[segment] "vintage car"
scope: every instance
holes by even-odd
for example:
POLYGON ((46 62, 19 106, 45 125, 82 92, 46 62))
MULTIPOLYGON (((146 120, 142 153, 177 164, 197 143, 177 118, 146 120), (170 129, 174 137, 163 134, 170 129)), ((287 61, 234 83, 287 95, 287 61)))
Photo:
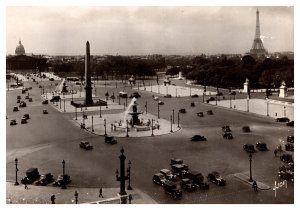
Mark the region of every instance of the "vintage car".
POLYGON ((207 141, 206 137, 201 135, 193 135, 195 136, 191 137, 190 141, 207 141))
POLYGON ((29 98, 29 102, 32 102, 34 100, 31 98, 29 98))
POLYGON ((186 113, 186 109, 185 108, 181 108, 180 110, 179 108, 179 112, 183 114, 184 113, 186 113))
POLYGON ((251 132, 250 127, 248 126, 243 126, 242 129, 243 132, 251 132))
POLYGON ((262 142, 257 142, 256 144, 256 148, 261 151, 267 151, 268 150, 267 145, 266 143, 262 142))
POLYGON ((114 136, 105 136, 105 143, 113 144, 117 144, 117 141, 114 136))
POLYGON ((24 184, 24 181, 28 183, 26 184, 30 184, 32 183, 41 177, 40 176, 40 175, 37 168, 29 168, 26 172, 26 177, 24 177, 21 181, 22 184, 24 184))
POLYGON ((19 111, 18 107, 14 107, 13 110, 14 112, 19 111))
POLYGON ((173 166, 171 165, 178 164, 183 164, 183 160, 178 158, 172 158, 171 161, 170 165, 173 166))
POLYGON ((285 117, 279 117, 281 118, 276 118, 276 122, 289 122, 290 121, 289 118, 285 117))
POLYGON ((291 122, 287 122, 286 125, 287 126, 295 127, 294 126, 294 121, 289 121, 291 122))
POLYGON ((18 98, 17 103, 20 103, 20 99, 19 100, 18 98))
POLYGON ((57 179, 53 184, 53 186, 63 186, 69 184, 71 181, 70 176, 67 174, 63 175, 59 175, 57 179))
POLYGON ((288 151, 294 152, 294 144, 288 143, 286 144, 285 145, 285 150, 288 151))
POLYGON ((157 184, 161 186, 165 186, 164 185, 167 180, 163 174, 161 173, 157 173, 153 175, 152 181, 157 184))
POLYGON ((231 132, 230 126, 228 125, 224 125, 226 126, 222 126, 222 131, 225 132, 231 132))
POLYGON ((119 97, 123 98, 127 98, 128 96, 126 92, 122 91, 119 92, 119 97))
POLYGON ((158 101, 159 106, 160 105, 164 105, 164 102, 162 101, 158 101))
POLYGON ((19 95, 18 94, 17 99, 21 99, 21 96, 19 95))
POLYGON ((228 139, 233 139, 233 136, 231 132, 227 132, 223 133, 222 137, 223 135, 223 138, 228 139))
POLYGON ((223 179, 218 172, 215 171, 213 172, 209 174, 208 173, 207 180, 212 182, 220 186, 225 186, 226 184, 226 180, 223 179))
POLYGON ((203 112, 198 112, 197 115, 199 117, 204 117, 204 116, 203 112))
POLYGON ((176 180, 176 175, 172 173, 169 169, 162 169, 161 168, 160 173, 164 175, 167 180, 176 180))
POLYGON ((79 145, 81 149, 82 148, 86 150, 90 150, 94 148, 93 147, 88 141, 81 141, 79 145))
POLYGON ((207 113, 209 115, 213 115, 213 114, 212 110, 208 110, 207 113))
POLYGON ((284 154, 280 156, 280 160, 286 163, 293 163, 294 162, 293 159, 292 155, 288 154, 284 154))
POLYGON ((14 119, 10 121, 10 125, 16 125, 17 123, 15 119, 14 119))
POLYGON ((172 95, 171 94, 168 94, 164 95, 164 98, 172 98, 172 95))
POLYGON ((48 100, 43 100, 42 103, 43 105, 48 104, 48 100))
POLYGON ((209 189, 209 184, 205 182, 204 181, 204 177, 201 172, 195 171, 190 171, 187 176, 195 185, 195 186, 200 188, 201 190, 205 190, 209 189))
POLYGON ((60 96, 52 96, 52 99, 51 97, 50 102, 56 102, 60 101, 61 97, 60 99, 60 96))
POLYGON ((175 183, 171 181, 166 181, 164 185, 164 187, 165 193, 166 193, 172 196, 172 198, 177 199, 183 198, 182 197, 182 191, 179 186, 175 183))
POLYGON ((254 145, 252 144, 245 144, 243 147, 243 149, 249 153, 254 153, 255 151, 254 145))
POLYGON ((177 177, 177 176, 183 178, 185 178, 187 175, 188 174, 188 170, 189 170, 187 165, 185 164, 173 164, 172 166, 171 164, 171 169, 173 174, 177 177))
POLYGON ((45 108, 43 111, 43 114, 48 114, 48 112, 45 108))
POLYGON ((39 181, 34 184, 39 185, 45 186, 54 181, 53 175, 51 173, 48 173, 41 175, 39 180, 37 180, 39 181))
POLYGON ((192 98, 197 98, 199 96, 196 94, 191 95, 192 98))
POLYGON ((281 179, 287 180, 293 182, 294 180, 294 172, 290 170, 280 170, 278 173, 278 177, 281 179))
POLYGON ((21 101, 19 105, 19 107, 26 107, 26 103, 23 101, 21 101))
POLYGON ((195 191, 196 189, 196 185, 188 178, 184 178, 182 179, 180 185, 181 183, 181 188, 187 190, 189 192, 195 191))
POLYGON ((25 99, 29 99, 29 95, 27 95, 26 94, 25 99))
POLYGON ((27 123, 27 119, 26 118, 22 118, 21 120, 21 124, 26 124, 27 123))
POLYGON ((292 143, 294 143, 294 136, 290 135, 291 136, 287 136, 287 142, 292 143))
POLYGON ((139 98, 142 96, 137 92, 133 92, 130 96, 129 98, 139 98))

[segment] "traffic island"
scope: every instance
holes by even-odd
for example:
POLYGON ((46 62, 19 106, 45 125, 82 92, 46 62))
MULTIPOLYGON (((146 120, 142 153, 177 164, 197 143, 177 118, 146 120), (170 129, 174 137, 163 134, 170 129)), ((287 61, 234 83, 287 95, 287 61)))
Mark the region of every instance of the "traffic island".
MULTIPOLYGON (((250 177, 244 174, 240 173, 236 173, 235 175, 234 173, 234 177, 235 177, 240 180, 252 186, 254 179, 253 181, 249 181, 250 179, 250 177)), ((256 180, 255 180, 257 184, 258 189, 263 190, 267 190, 271 189, 271 187, 263 183, 256 180)))

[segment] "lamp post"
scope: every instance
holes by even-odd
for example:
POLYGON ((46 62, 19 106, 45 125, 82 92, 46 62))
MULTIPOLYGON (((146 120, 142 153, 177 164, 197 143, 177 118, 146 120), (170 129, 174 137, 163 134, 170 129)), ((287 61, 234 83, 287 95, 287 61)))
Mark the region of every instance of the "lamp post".
POLYGON ((170 132, 173 132, 172 127, 172 120, 173 122, 172 118, 172 114, 170 117, 170 125, 171 127, 170 132))
POLYGON ((154 120, 152 118, 151 122, 152 120, 151 125, 152 123, 151 129, 152 127, 151 131, 152 130, 151 136, 154 136, 153 129, 153 122, 154 120))
POLYGON ((284 117, 286 117, 286 106, 284 106, 284 117))
POLYGON ((82 122, 84 126, 85 122, 85 115, 83 110, 82 114, 82 118, 83 122, 82 122))
POLYGON ((267 97, 266 101, 267 99, 267 116, 269 116, 269 101, 267 97))
POLYGON ((172 119, 173 119, 172 123, 175 124, 174 109, 173 108, 172 113, 172 119))
POLYGON ((190 87, 190 97, 191 95, 191 85, 190 87))
POLYGON ((178 110, 178 123, 177 127, 180 128, 179 124, 180 120, 180 114, 178 110))
MULTIPOLYGON (((119 195, 122 196, 127 195, 125 188, 125 182, 128 178, 129 177, 125 175, 125 162, 126 156, 122 153, 124 153, 124 149, 123 148, 120 150, 121 154, 119 157, 120 161, 120 171, 119 173, 118 168, 115 173, 116 177, 116 180, 120 182, 120 190, 119 195)), ((127 200, 127 198, 125 197, 121 197, 121 204, 126 204, 127 200)))
POLYGON ((159 116, 160 111, 159 104, 158 102, 158 119, 160 119, 160 114, 159 116))
POLYGON ((19 185, 17 177, 18 169, 18 160, 19 159, 15 158, 15 167, 16 175, 16 179, 14 185, 19 185))
POLYGON ((65 160, 62 161, 63 175, 62 186, 61 187, 62 189, 66 189, 65 180, 65 160))
POLYGON ((177 99, 177 88, 175 89, 176 93, 175 95, 177 99))
POLYGON ((249 112, 249 97, 247 97, 247 112, 249 112))
POLYGON ((126 106, 127 108, 127 103, 128 97, 126 94, 126 106))
POLYGON ((75 116, 76 116, 75 120, 77 120, 77 107, 75 107, 75 116))
POLYGON ((66 112, 65 105, 65 99, 63 100, 64 102, 64 112, 66 112))
POLYGON ((60 110, 61 108, 61 98, 59 99, 60 103, 60 110))
MULTIPOLYGON (((100 105, 100 116, 98 117, 102 118, 101 111, 101 103, 100 105)), ((99 102, 100 102, 100 101, 99 100, 99 102)))
POLYGON ((147 115, 147 100, 145 103, 145 109, 147 115))
POLYGON ((107 136, 106 127, 106 119, 104 119, 104 124, 105 132, 104 136, 107 136))
POLYGON ((92 122, 92 132, 94 132, 93 125, 93 114, 91 118, 92 122))
POLYGON ((204 90, 203 93, 203 99, 202 97, 203 101, 202 101, 204 104, 204 90))
POLYGON ((249 156, 250 170, 250 176, 249 181, 252 182, 253 182, 252 175, 252 153, 250 153, 249 156))
POLYGON ((216 93, 216 99, 215 97, 216 105, 217 107, 218 96, 216 93))
POLYGON ((230 110, 232 108, 232 104, 231 95, 230 96, 230 110))
POLYGON ((75 203, 78 204, 78 192, 76 190, 74 195, 75 197, 75 203))
POLYGON ((128 125, 128 120, 126 118, 126 137, 129 137, 128 132, 128 128, 129 130, 128 125))
POLYGON ((131 162, 129 159, 128 164, 127 173, 128 179, 128 183, 127 190, 132 190, 131 183, 131 162))

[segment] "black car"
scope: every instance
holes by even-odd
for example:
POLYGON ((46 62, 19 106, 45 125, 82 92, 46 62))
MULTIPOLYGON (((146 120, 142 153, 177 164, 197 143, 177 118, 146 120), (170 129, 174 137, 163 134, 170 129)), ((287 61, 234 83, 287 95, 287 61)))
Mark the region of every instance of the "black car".
POLYGON ((207 141, 206 137, 201 135, 193 135, 195 136, 191 137, 190 141, 207 141))
POLYGON ((186 109, 182 108, 178 110, 180 111, 179 112, 183 114, 186 113, 186 109))
POLYGON ((208 97, 210 98, 206 101, 214 101, 216 99, 213 97, 208 97))
POLYGON ((32 183, 36 180, 40 178, 40 175, 37 168, 29 168, 26 172, 26 177, 21 180, 21 183, 24 184, 24 181, 28 183, 26 184, 30 184, 32 183))
POLYGON ((13 112, 19 111, 18 107, 14 107, 13 110, 13 112))
POLYGON ((294 152, 294 144, 288 143, 286 144, 285 145, 285 150, 288 151, 294 152))
POLYGON ((119 93, 119 97, 123 98, 127 98, 128 96, 126 92, 122 91, 120 92, 119 93))
POLYGON ((248 126, 243 126, 242 129, 242 131, 248 133, 246 132, 251 132, 250 127, 248 126))
POLYGON ((48 104, 48 100, 43 100, 42 103, 43 105, 48 104))
POLYGON ((208 110, 207 113, 209 115, 213 115, 213 114, 212 110, 208 110))
POLYGON ((176 177, 186 178, 189 172, 188 173, 189 168, 188 170, 188 165, 184 164, 175 164, 171 165, 172 174, 176 175, 176 177))
POLYGON ((69 184, 71 181, 70 176, 67 174, 63 175, 59 175, 57 179, 53 184, 53 186, 61 186, 69 184))
POLYGON ((26 94, 25 99, 29 99, 29 95, 27 95, 26 94))
POLYGON ((249 153, 254 153, 255 151, 254 145, 250 144, 245 144, 243 147, 243 149, 249 153))
POLYGON ((294 121, 289 121, 291 122, 287 122, 286 125, 287 126, 295 127, 294 126, 294 121))
POLYGON ((10 121, 10 125, 16 125, 17 123, 15 119, 10 121))
POLYGON ((256 148, 261 151, 267 151, 268 149, 267 148, 267 144, 263 142, 257 142, 256 144, 256 148))
POLYGON ((288 154, 284 154, 280 156, 280 160, 286 163, 291 163, 292 162, 293 163, 294 162, 293 159, 292 155, 288 154))
POLYGON ((20 99, 19 100, 18 98, 17 103, 20 103, 20 99))
POLYGON ((294 143, 294 136, 290 135, 291 136, 287 136, 287 142, 292 143, 294 143))
POLYGON ((25 94, 26 92, 26 90, 22 90, 22 94, 25 94))
POLYGON ((282 171, 279 171, 278 173, 278 177, 281 179, 287 180, 293 182, 294 180, 294 172, 290 170, 286 170, 282 171))
POLYGON ((198 112, 197 115, 199 117, 204 117, 204 116, 203 112, 198 112))
POLYGON ((36 184, 36 185, 40 185, 45 186, 54 181, 53 175, 51 173, 48 173, 41 175, 39 180, 36 184))
POLYGON ((21 95, 20 97, 18 94, 17 99, 21 99, 21 95))
POLYGON ((86 150, 90 150, 94 148, 93 147, 88 141, 81 141, 79 145, 81 149, 82 148, 86 150))
POLYGON ((209 189, 209 184, 205 182, 204 181, 204 177, 201 172, 195 171, 190 171, 187 176, 195 185, 195 186, 200 188, 201 190, 205 190, 209 189))
POLYGON ((178 158, 172 158, 171 161, 170 165, 173 166, 171 165, 179 164, 183 164, 183 160, 178 158))
POLYGON ((223 138, 228 139, 233 139, 233 136, 231 132, 226 132, 224 133, 223 134, 223 138))
POLYGON ((26 103, 23 101, 21 101, 19 105, 19 107, 26 107, 26 103))
POLYGON ((181 184, 182 189, 184 189, 188 191, 188 192, 192 192, 196 190, 196 186, 189 178, 186 178, 182 179, 180 184, 181 184))
POLYGON ((213 172, 209 174, 208 173, 207 180, 212 182, 220 186, 225 186, 226 184, 226 180, 223 179, 218 172, 215 171, 213 172))
POLYGON ((160 105, 164 105, 164 102, 162 101, 158 101, 159 106, 160 105))
POLYGON ((183 198, 182 197, 182 191, 179 186, 175 183, 171 181, 166 181, 164 185, 164 187, 165 193, 166 193, 172 196, 172 198, 177 199, 183 198))
POLYGON ((21 120, 21 124, 26 124, 27 123, 27 119, 26 118, 22 118, 21 120))
POLYGON ((48 112, 45 108, 43 111, 43 114, 48 114, 48 112))
POLYGON ((130 98, 140 98, 142 96, 137 92, 133 92, 130 96, 130 98))
POLYGON ((289 122, 290 121, 289 118, 285 117, 279 117, 281 118, 276 118, 276 122, 289 122))
POLYGON ((224 125, 226 126, 222 126, 222 131, 225 132, 231 132, 230 126, 228 125, 224 125))
POLYGON ((29 98, 29 102, 32 102, 34 100, 31 98, 29 98))
POLYGON ((164 95, 164 98, 172 98, 172 95, 171 94, 168 94, 164 95))
POLYGON ((197 98, 199 96, 196 94, 191 95, 192 98, 197 98))
POLYGON ((162 169, 161 168, 160 173, 164 175, 167 180, 173 180, 171 181, 175 180, 174 181, 176 180, 176 175, 172 173, 169 169, 162 169))
POLYGON ((23 118, 26 119, 30 119, 29 114, 24 114, 23 118))
POLYGON ((56 102, 60 101, 60 96, 53 96, 51 100, 50 98, 50 102, 56 102))
POLYGON ((157 184, 161 186, 164 186, 165 182, 167 181, 164 175, 160 173, 155 173, 157 174, 153 175, 152 181, 157 184))
POLYGON ((111 136, 105 136, 105 143, 113 144, 117 144, 117 139, 116 141, 115 137, 111 136))
POLYGON ((223 93, 221 92, 219 92, 215 95, 218 96, 223 96, 223 93))

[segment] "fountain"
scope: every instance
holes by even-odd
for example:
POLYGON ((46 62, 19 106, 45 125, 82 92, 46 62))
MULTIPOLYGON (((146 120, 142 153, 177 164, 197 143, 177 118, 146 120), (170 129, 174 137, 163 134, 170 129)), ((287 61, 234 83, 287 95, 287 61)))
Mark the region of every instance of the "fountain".
MULTIPOLYGON (((138 117, 141 113, 142 115, 142 112, 138 112, 137 109, 137 107, 136 98, 133 98, 132 101, 133 102, 132 105, 132 112, 127 112, 127 114, 128 114, 132 116, 132 118, 130 123, 133 128, 135 125, 140 126, 141 124, 141 123, 138 117)), ((128 107, 128 111, 129 109, 131 107, 128 107)), ((124 113, 126 114, 126 112, 124 113)))

